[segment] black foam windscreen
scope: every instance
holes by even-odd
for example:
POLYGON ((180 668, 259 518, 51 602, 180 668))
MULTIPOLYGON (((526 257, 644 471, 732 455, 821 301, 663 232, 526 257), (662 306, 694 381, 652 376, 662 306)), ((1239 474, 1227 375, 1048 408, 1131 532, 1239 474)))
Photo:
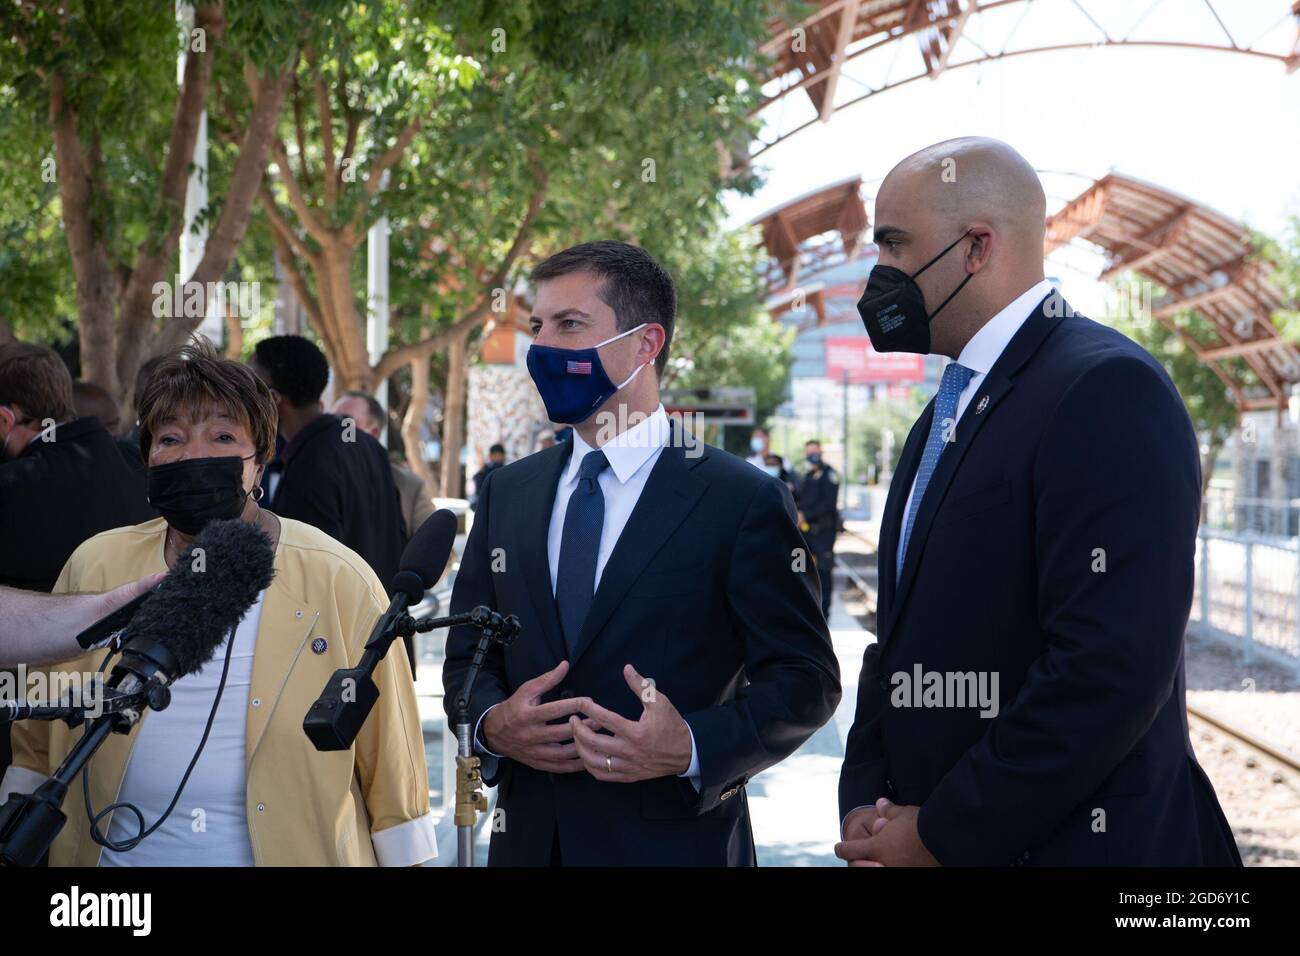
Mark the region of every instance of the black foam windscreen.
POLYGON ((271 581, 274 573, 274 552, 269 535, 248 522, 234 519, 213 521, 203 528, 142 606, 124 633, 127 641, 139 638, 156 641, 169 649, 177 660, 177 678, 194 672, 211 659, 227 634, 236 626, 271 581))
POLYGON ((403 552, 399 566, 399 573, 394 579, 393 590, 408 590, 398 586, 398 580, 406 572, 412 572, 419 577, 424 590, 432 588, 441 576, 450 556, 458 529, 458 520, 455 514, 447 509, 439 509, 427 518, 412 537, 403 552))

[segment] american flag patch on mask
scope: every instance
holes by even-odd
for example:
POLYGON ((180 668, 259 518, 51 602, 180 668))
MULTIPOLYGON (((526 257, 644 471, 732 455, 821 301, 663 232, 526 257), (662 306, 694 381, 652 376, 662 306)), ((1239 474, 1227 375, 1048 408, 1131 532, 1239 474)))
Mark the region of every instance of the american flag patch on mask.
POLYGON ((581 375, 590 375, 592 372, 592 363, 589 361, 584 361, 568 360, 566 370, 568 374, 581 375))

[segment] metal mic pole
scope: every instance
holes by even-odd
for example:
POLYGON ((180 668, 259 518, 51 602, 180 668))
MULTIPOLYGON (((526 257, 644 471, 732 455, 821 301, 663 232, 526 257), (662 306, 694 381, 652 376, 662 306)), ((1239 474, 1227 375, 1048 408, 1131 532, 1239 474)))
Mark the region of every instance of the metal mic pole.
POLYGON ((456 721, 455 728, 458 744, 456 798, 454 817, 458 841, 458 867, 473 867, 474 833, 478 813, 487 809, 487 798, 479 789, 482 783, 480 757, 473 755, 468 710, 473 687, 489 649, 495 641, 507 647, 521 628, 516 615, 503 616, 484 607, 479 607, 470 612, 479 631, 478 643, 456 704, 456 721))
POLYGON ((473 755, 470 737, 471 732, 466 709, 462 706, 458 709, 456 732, 458 744, 456 797, 454 820, 457 830, 457 842, 458 846, 457 865, 461 867, 473 867, 474 833, 478 812, 487 809, 486 796, 478 789, 482 782, 479 757, 473 755))

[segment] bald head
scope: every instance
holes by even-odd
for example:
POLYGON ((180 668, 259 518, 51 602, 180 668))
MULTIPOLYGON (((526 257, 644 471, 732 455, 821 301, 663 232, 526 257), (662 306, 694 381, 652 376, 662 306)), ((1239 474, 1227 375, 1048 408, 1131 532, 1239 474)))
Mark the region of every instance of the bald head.
POLYGON ((989 138, 965 137, 934 144, 903 159, 887 176, 880 193, 895 187, 929 210, 936 222, 945 225, 954 236, 972 222, 985 221, 1001 230, 1005 241, 1033 250, 1041 260, 1045 227, 1046 200, 1039 178, 1028 162, 1008 144, 989 138))
POLYGON ((1028 162, 1005 142, 981 137, 963 137, 932 145, 905 158, 889 172, 878 191, 875 213, 875 236, 881 262, 913 275, 954 241, 956 245, 916 279, 932 312, 970 275, 970 280, 931 323, 932 350, 954 356, 986 320, 1042 278, 1046 201, 1038 176, 1028 162))

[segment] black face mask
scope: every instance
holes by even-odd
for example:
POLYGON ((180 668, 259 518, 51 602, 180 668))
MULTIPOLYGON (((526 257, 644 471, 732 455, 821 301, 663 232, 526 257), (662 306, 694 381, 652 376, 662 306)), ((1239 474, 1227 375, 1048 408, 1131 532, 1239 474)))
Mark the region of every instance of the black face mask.
POLYGON ((237 455, 182 460, 148 467, 148 500, 162 515, 170 526, 189 537, 195 535, 211 521, 233 519, 242 513, 248 494, 243 487, 243 458, 237 455))
POLYGON ((931 313, 927 313, 923 293, 914 280, 970 233, 964 233, 911 276, 896 267, 876 265, 872 270, 865 290, 856 306, 867 330, 873 347, 878 352, 901 352, 929 354, 931 342, 929 325, 936 314, 962 289, 974 273, 968 273, 955 290, 931 313))

